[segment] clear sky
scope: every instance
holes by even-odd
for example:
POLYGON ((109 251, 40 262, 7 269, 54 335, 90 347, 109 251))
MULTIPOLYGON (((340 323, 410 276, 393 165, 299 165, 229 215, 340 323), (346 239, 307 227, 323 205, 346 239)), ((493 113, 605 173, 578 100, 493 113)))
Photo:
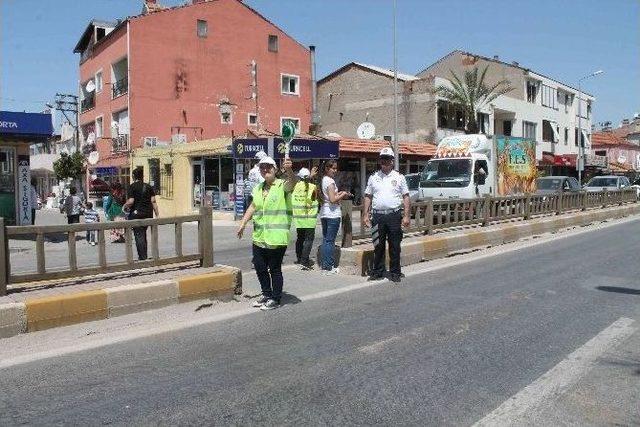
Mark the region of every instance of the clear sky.
MULTIPOLYGON (((611 120, 614 124, 640 110, 640 0, 398 0, 398 62, 400 72, 416 73, 454 49, 460 49, 486 56, 498 55, 507 62, 518 61, 523 66, 575 87, 579 78, 601 68, 605 74, 583 82, 584 89, 596 97, 594 122, 611 120)), ((4 110, 42 111, 45 102, 51 102, 56 92, 77 93, 79 56, 71 52, 91 18, 113 20, 140 13, 143 0, 0 0, 1 64, 0 108, 4 110)), ((356 61, 391 68, 393 64, 392 31, 393 0, 245 0, 249 4, 303 44, 317 46, 317 66, 319 78, 349 62, 356 61)), ((159 0, 162 5, 183 4, 182 0, 159 0)))

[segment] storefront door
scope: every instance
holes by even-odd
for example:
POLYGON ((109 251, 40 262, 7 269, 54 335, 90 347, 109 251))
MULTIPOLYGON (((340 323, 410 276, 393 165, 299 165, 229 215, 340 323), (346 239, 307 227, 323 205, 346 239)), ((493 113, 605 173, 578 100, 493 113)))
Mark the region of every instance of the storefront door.
POLYGON ((0 217, 5 217, 5 225, 15 225, 16 213, 16 190, 15 149, 10 147, 0 147, 0 217))
POLYGON ((203 176, 202 171, 202 160, 199 156, 192 161, 192 183, 193 187, 192 198, 192 205, 194 209, 199 209, 202 204, 203 188, 203 184, 202 180, 203 176))

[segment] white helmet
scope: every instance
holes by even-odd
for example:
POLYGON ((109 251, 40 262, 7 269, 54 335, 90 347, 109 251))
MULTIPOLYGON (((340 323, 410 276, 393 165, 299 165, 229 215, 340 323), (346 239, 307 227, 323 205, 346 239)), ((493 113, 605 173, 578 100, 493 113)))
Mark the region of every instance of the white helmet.
POLYGON ((310 172, 309 169, 303 167, 303 168, 300 169, 297 175, 298 175, 298 177, 302 179, 307 178, 310 176, 310 172))
POLYGON ((263 151, 261 150, 256 153, 254 157, 259 160, 267 156, 267 154, 263 151))
POLYGON ((394 158, 395 156, 393 150, 389 147, 384 147, 380 152, 379 157, 390 157, 394 158))
POLYGON ((273 166, 276 167, 277 165, 275 161, 275 160, 270 157, 265 155, 265 156, 262 157, 258 163, 259 165, 264 164, 268 164, 273 166))

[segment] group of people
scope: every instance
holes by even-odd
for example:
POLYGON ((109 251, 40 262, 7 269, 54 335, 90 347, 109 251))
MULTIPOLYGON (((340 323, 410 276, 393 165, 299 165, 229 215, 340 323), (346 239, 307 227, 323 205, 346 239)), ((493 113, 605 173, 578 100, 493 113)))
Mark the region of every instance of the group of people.
MULTIPOLYGON (((237 230, 238 238, 242 238, 246 225, 253 219, 252 247, 253 262, 263 295, 251 304, 262 310, 271 310, 280 306, 283 288, 282 262, 290 239, 290 226, 295 225, 297 233, 296 245, 296 262, 304 270, 314 269, 310 254, 315 236, 316 223, 319 214, 323 236, 320 248, 321 267, 325 275, 338 274, 339 270, 335 263, 335 244, 342 216, 340 201, 354 197, 350 192, 338 190, 334 177, 338 171, 337 160, 327 160, 322 167, 323 175, 318 187, 315 183, 318 169, 301 168, 295 175, 291 160, 285 159, 282 164, 282 174, 279 178, 277 163, 263 152, 256 154, 258 162, 249 173, 245 188, 245 199, 248 206, 237 230)), ((409 191, 404 176, 393 169, 394 153, 390 148, 385 148, 380 152, 379 161, 380 169, 369 178, 365 192, 364 205, 364 226, 371 228, 374 247, 374 265, 369 280, 379 280, 385 277, 396 283, 401 282, 400 245, 403 236, 402 227, 408 227, 410 220, 410 206, 409 191), (388 277, 385 270, 385 256, 387 240, 389 244, 390 267, 388 277)))
MULTIPOLYGON (((158 206, 155 199, 155 192, 152 186, 143 182, 143 168, 137 168, 132 173, 134 181, 126 191, 120 182, 115 182, 111 185, 109 194, 104 201, 104 210, 105 218, 109 221, 119 221, 152 218, 159 215, 158 206)), ((76 187, 71 187, 68 195, 60 207, 60 212, 66 214, 68 224, 80 223, 80 216, 84 216, 85 223, 93 223, 101 221, 98 212, 94 210, 92 202, 86 202, 78 193, 76 187)), ((147 242, 147 226, 133 227, 133 232, 136 244, 136 248, 139 260, 146 260, 148 255, 147 242)), ((111 242, 116 243, 125 243, 124 228, 113 228, 111 232, 111 242)), ((89 244, 95 246, 97 242, 97 231, 88 231, 86 238, 89 244)))

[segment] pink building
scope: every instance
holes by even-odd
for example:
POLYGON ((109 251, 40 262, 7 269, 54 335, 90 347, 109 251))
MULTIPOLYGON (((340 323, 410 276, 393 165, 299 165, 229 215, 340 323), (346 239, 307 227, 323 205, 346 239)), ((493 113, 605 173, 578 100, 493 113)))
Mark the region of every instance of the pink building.
POLYGON ((80 56, 80 86, 81 100, 80 129, 84 152, 98 151, 90 157, 95 167, 110 171, 125 181, 129 174, 131 149, 154 145, 160 142, 187 142, 243 134, 249 129, 279 132, 283 121, 292 120, 300 131, 307 131, 311 123, 311 51, 286 34, 276 26, 240 0, 196 0, 183 6, 168 8, 158 5, 155 0, 148 0, 142 4, 144 13, 117 22, 91 21, 74 49, 80 56))

